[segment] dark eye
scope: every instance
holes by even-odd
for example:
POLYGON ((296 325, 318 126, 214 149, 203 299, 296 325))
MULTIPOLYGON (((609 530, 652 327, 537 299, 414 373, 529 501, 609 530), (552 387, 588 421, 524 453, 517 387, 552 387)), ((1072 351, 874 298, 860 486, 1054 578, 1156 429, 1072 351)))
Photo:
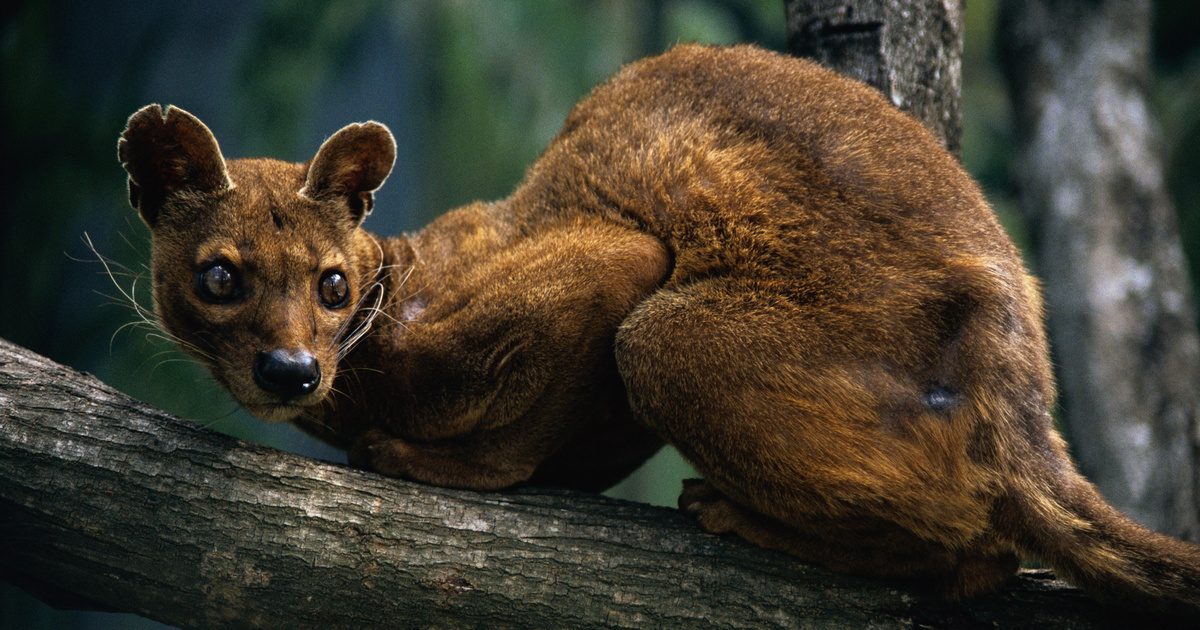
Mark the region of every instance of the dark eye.
POLYGON ((205 300, 212 303, 227 303, 238 297, 240 293, 240 289, 237 276, 232 265, 226 262, 217 262, 209 265, 201 270, 197 276, 197 293, 205 300))
POLYGON ((345 277, 340 271, 330 270, 323 275, 318 286, 318 294, 321 301, 327 308, 340 308, 346 305, 349 295, 349 285, 345 277))

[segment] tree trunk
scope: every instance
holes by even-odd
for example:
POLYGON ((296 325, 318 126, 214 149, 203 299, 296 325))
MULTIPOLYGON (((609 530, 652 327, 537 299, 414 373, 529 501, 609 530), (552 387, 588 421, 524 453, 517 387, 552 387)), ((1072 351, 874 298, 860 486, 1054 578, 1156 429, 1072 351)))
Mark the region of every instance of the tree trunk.
POLYGON ((960 152, 961 118, 960 107, 961 83, 961 61, 963 41, 962 0, 912 2, 908 0, 785 0, 789 49, 795 55, 810 58, 836 71, 863 81, 879 89, 893 104, 925 123, 956 156, 960 152))
POLYGON ((1020 136, 1020 155, 1016 171, 1023 206, 1034 240, 1036 260, 1046 286, 1050 328, 1066 410, 1062 419, 1080 466, 1113 504, 1151 528, 1196 541, 1200 535, 1200 424, 1200 347, 1175 213, 1165 186, 1161 156, 1147 102, 1150 7, 1146 1, 1108 0, 1103 2, 1022 0, 1002 3, 1001 43, 1020 136))
POLYGON ((1048 572, 1026 572, 1001 593, 956 606, 899 585, 832 574, 730 538, 707 535, 677 512, 580 493, 532 489, 486 494, 421 486, 257 447, 197 427, 129 398, 86 376, 0 339, 0 572, 38 593, 69 594, 77 602, 131 612, 183 627, 741 627, 842 626, 846 627, 993 626, 1096 627, 1104 616, 1080 592, 1052 579, 1048 572))

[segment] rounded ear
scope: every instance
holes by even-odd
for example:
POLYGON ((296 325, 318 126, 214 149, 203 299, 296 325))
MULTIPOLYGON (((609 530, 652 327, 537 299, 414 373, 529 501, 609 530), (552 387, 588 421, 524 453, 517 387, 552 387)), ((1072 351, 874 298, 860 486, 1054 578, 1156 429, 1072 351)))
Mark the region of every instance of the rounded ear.
POLYGON ((298 193, 311 199, 343 198, 349 207, 352 220, 359 224, 373 208, 374 193, 384 182, 392 170, 396 157, 396 143, 389 129, 381 123, 372 121, 347 125, 325 141, 309 164, 305 185, 298 193))
POLYGON ((118 158, 128 174, 129 200, 150 228, 154 227, 163 204, 169 195, 178 191, 219 192, 233 187, 217 142, 211 132, 199 119, 182 109, 170 106, 164 110, 160 105, 150 104, 132 114, 118 142, 118 158))

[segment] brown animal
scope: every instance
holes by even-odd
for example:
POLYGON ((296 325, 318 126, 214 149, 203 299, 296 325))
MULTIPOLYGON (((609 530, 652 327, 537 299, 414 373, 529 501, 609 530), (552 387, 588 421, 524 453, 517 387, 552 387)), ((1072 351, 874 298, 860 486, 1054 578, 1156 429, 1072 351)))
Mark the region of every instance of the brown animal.
POLYGON ((623 477, 667 441, 705 476, 685 486, 679 503, 710 532, 728 532, 843 572, 929 579, 957 598, 995 589, 1015 572, 1019 554, 1040 558, 1098 593, 1194 614, 1200 607, 1200 550, 1146 530, 1117 512, 1076 471, 1050 421, 1055 399, 1037 286, 974 183, 929 132, 867 87, 804 61, 753 49, 685 46, 627 67, 575 107, 559 134, 509 199, 455 209, 414 235, 382 240, 359 228, 395 159, 395 141, 380 123, 351 124, 327 140, 306 165, 263 159, 225 161, 210 130, 185 111, 149 106, 133 114, 118 146, 134 205, 154 233, 153 281, 160 320, 250 411, 267 420, 287 420, 350 452, 351 461, 389 475, 460 488, 498 489, 526 482, 602 489, 623 477))

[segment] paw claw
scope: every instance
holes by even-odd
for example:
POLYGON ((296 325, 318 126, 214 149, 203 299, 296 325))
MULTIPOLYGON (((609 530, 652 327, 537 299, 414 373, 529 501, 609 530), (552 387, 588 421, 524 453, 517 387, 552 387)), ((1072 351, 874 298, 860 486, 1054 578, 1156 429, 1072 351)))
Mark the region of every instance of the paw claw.
POLYGON ((701 503, 722 497, 708 482, 702 479, 685 479, 683 482, 683 488, 678 500, 678 507, 683 510, 693 514, 696 509, 695 504, 701 503))

